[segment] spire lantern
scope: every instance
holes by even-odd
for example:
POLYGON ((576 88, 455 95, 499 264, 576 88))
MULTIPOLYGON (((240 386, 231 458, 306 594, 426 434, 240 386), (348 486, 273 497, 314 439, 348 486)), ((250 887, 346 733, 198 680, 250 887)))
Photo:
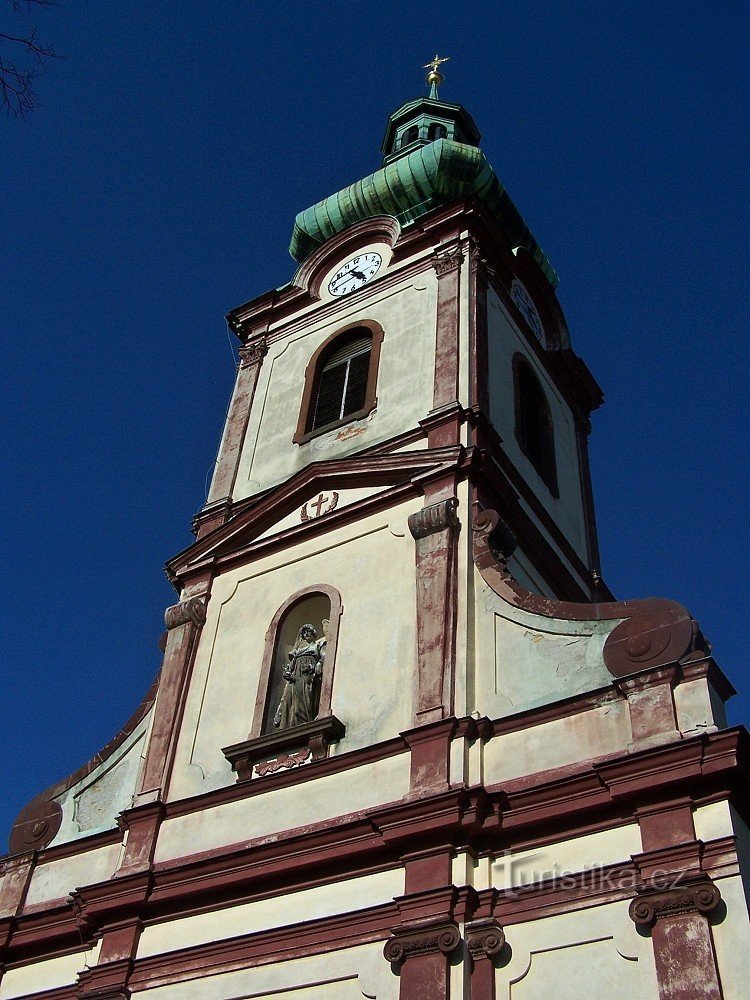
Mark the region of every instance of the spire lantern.
POLYGON ((407 102, 390 116, 382 146, 384 166, 422 146, 444 139, 471 146, 479 146, 480 134, 471 116, 461 105, 447 103, 438 98, 438 89, 445 79, 439 67, 451 58, 437 55, 422 68, 427 69, 426 82, 430 89, 428 95, 407 102))

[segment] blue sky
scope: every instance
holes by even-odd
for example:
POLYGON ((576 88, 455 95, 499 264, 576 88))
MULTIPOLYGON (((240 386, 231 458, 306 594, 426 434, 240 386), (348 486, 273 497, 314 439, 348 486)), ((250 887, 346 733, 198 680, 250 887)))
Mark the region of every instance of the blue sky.
POLYGON ((114 734, 136 706, 158 668, 163 609, 175 600, 160 568, 191 540, 190 519, 203 503, 234 375, 233 348, 222 317, 230 308, 290 279, 296 268, 287 253, 294 215, 307 206, 378 167, 380 142, 388 113, 422 91, 422 65, 437 51, 451 56, 441 97, 466 105, 483 133, 482 147, 562 279, 558 292, 575 345, 606 391, 606 404, 594 417, 591 454, 605 578, 618 597, 664 595, 686 603, 712 640, 717 660, 743 694, 730 703, 732 723, 750 718, 750 678, 744 648, 748 553, 748 129, 746 49, 750 17, 746 3, 573 3, 350 4, 221 2, 98 3, 66 1, 37 17, 41 34, 66 56, 39 82, 40 109, 22 123, 0 119, 3 179, 0 202, 5 264, 0 273, 0 321, 4 356, 3 421, 5 564, 3 796, 0 800, 0 840, 27 799, 89 758, 114 734))

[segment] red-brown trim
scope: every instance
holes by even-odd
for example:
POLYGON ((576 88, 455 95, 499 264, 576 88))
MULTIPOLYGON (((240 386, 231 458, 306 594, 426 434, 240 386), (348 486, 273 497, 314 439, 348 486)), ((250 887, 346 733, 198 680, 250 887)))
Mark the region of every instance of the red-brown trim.
MULTIPOLYGON (((358 815, 254 841, 156 867, 151 871, 90 886, 77 892, 78 919, 70 907, 18 918, 6 959, 44 954, 53 925, 68 935, 72 945, 80 927, 85 939, 103 925, 109 926, 127 919, 167 919, 170 914, 182 916, 299 888, 399 864, 411 864, 430 843, 434 858, 441 858, 441 845, 448 851, 470 848, 496 853, 553 841, 629 822, 650 802, 672 801, 681 788, 689 791, 696 803, 722 789, 726 798, 746 771, 748 736, 743 730, 736 730, 582 765, 577 773, 571 768, 520 778, 492 789, 456 790, 403 800, 358 815)), ((735 874, 736 858, 731 837, 703 847, 703 870, 719 865, 723 874, 735 874)), ((521 918, 515 898, 500 915, 505 924, 521 918)), ((558 896, 551 904, 570 908, 570 896, 558 896)))
POLYGON ((310 358, 305 371, 302 399, 296 432, 293 437, 293 443, 301 445, 312 439, 344 425, 367 417, 377 406, 377 381, 380 355, 384 334, 383 328, 376 321, 368 319, 360 319, 335 331, 320 345, 310 358), (344 338, 356 329, 368 329, 371 334, 371 346, 366 396, 362 408, 326 425, 312 429, 310 427, 313 416, 311 408, 317 397, 321 369, 327 357, 332 353, 339 338, 344 338))
POLYGON ((167 609, 165 613, 168 635, 153 723, 136 794, 136 802, 156 801, 162 797, 169 780, 182 715, 200 630, 206 619, 206 598, 192 597, 167 609))
POLYGON ((262 363, 268 349, 267 339, 262 335, 245 343, 240 349, 240 360, 234 389, 226 421, 226 425, 208 498, 208 507, 220 501, 230 499, 233 492, 255 392, 262 363))
POLYGON ((434 376, 433 411, 457 400, 460 350, 460 315, 459 302, 461 269, 465 258, 461 245, 457 243, 448 247, 442 247, 432 256, 432 264, 437 275, 438 288, 437 293, 434 376))
POLYGON ((263 727, 276 646, 279 624, 287 613, 295 605, 306 598, 318 594, 324 594, 330 601, 330 620, 325 660, 325 667, 321 687, 318 717, 330 716, 333 679, 340 622, 343 606, 340 593, 332 586, 322 583, 301 589, 287 599, 275 613, 265 635, 264 651, 252 723, 248 738, 257 739, 263 735, 263 727))
MULTIPOLYGON (((307 491, 330 485, 335 488, 412 485, 420 477, 437 469, 457 466, 464 451, 459 447, 443 448, 349 457, 310 463, 278 487, 237 505, 231 521, 176 555, 167 565, 167 572, 173 580, 183 579, 229 559, 242 558, 246 549, 268 528, 300 504, 307 491)), ((319 525, 330 525, 334 519, 355 505, 350 505, 290 530, 290 534, 319 525)))
POLYGON ((452 715, 455 677, 456 590, 458 520, 455 513, 457 502, 456 497, 450 497, 408 516, 408 525, 415 542, 416 573, 417 669, 413 683, 413 719, 416 726, 440 720, 452 715))

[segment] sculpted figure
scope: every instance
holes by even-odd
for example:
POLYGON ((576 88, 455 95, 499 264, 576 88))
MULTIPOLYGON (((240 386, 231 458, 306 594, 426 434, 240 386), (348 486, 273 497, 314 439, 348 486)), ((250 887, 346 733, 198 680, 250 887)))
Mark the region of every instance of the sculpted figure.
POLYGON ((285 729, 314 720, 317 714, 320 694, 320 685, 325 655, 327 622, 323 622, 324 635, 319 640, 316 628, 311 624, 305 624, 300 628, 296 641, 288 653, 288 662, 282 671, 285 683, 281 698, 273 720, 274 728, 285 729))

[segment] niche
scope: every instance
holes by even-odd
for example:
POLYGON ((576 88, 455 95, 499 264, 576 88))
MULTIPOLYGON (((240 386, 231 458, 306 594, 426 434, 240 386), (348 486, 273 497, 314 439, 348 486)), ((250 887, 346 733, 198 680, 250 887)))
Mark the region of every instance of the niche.
POLYGON ((264 654, 251 729, 247 741, 222 749, 238 776, 238 780, 246 780, 326 758, 331 745, 344 737, 345 726, 331 714, 333 678, 342 605, 338 591, 328 585, 320 584, 294 593, 276 612, 266 632, 264 654))

